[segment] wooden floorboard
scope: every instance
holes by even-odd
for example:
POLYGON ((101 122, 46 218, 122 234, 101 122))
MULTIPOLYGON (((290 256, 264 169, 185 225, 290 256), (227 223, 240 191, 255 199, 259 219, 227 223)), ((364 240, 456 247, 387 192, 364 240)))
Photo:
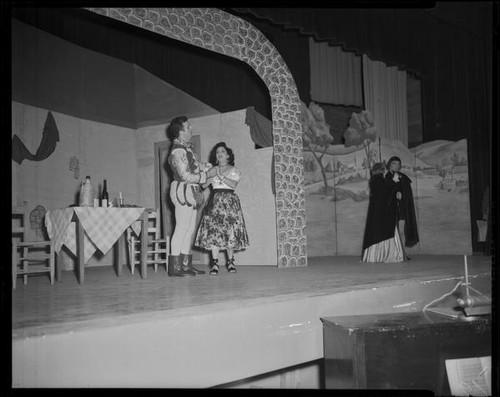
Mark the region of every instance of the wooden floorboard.
MULTIPOLYGON (((169 278, 164 268, 159 268, 157 274, 149 267, 147 279, 141 279, 138 270, 133 276, 127 268, 119 278, 112 267, 93 267, 85 269, 85 284, 79 285, 73 272, 64 272, 63 280, 50 286, 48 276, 40 275, 30 277, 26 286, 19 278, 16 289, 12 291, 12 321, 13 337, 26 336, 29 328, 49 333, 71 328, 77 323, 93 326, 110 324, 125 316, 186 314, 221 308, 236 308, 240 306, 261 303, 268 299, 276 300, 329 294, 407 282, 411 280, 432 280, 462 276, 464 272, 463 256, 445 256, 415 255, 410 262, 394 264, 372 264, 360 263, 358 257, 337 257, 309 258, 309 267, 282 269, 266 266, 239 266, 237 274, 230 274, 222 267, 218 276, 200 275, 193 277, 169 278)), ((486 256, 469 256, 468 267, 470 276, 491 273, 491 258, 486 256)))

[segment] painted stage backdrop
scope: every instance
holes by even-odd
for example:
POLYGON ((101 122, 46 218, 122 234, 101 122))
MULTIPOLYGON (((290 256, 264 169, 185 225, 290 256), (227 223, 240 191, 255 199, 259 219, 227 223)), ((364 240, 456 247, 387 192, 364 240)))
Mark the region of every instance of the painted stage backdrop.
MULTIPOLYGON (((406 148, 400 141, 381 139, 376 136, 376 128, 360 137, 347 127, 343 143, 336 143, 327 132, 329 127, 321 118, 321 110, 310 105, 309 110, 303 105, 305 129, 304 152, 304 161, 308 247, 308 256, 361 255, 363 237, 369 198, 368 182, 371 168, 375 162, 387 160, 394 155, 402 159, 402 172, 411 177, 420 242, 415 246, 407 249, 409 256, 413 253, 432 254, 472 254, 467 156, 467 140, 451 141, 439 140, 425 143, 410 149, 406 148), (313 123, 316 128, 310 128, 313 123)), ((365 125, 373 125, 368 114, 366 123, 362 114, 358 113, 365 125)), ((351 120, 350 125, 357 124, 351 120)))

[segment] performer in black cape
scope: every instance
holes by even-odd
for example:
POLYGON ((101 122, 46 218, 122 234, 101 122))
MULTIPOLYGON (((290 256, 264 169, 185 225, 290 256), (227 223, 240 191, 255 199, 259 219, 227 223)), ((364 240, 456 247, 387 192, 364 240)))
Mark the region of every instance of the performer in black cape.
POLYGON ((384 164, 378 163, 373 166, 370 182, 370 199, 363 242, 362 262, 402 262, 409 259, 406 255, 399 231, 399 223, 400 219, 405 219, 405 228, 406 246, 410 247, 418 243, 418 233, 416 227, 416 222, 410 178, 400 172, 401 162, 399 158, 393 156, 389 161, 389 171, 386 170, 384 164))
POLYGON ((416 218, 412 189, 411 185, 412 181, 409 177, 400 171, 401 167, 401 158, 394 156, 389 159, 387 165, 388 171, 385 176, 385 180, 387 185, 390 190, 389 195, 389 200, 391 211, 395 212, 397 217, 397 225, 399 230, 399 221, 404 220, 404 245, 407 247, 412 247, 418 243, 419 239, 416 218))
POLYGON ((384 176, 386 172, 384 163, 377 163, 373 165, 371 177, 369 184, 370 192, 370 196, 363 242, 363 249, 362 262, 402 262, 404 259, 404 251, 400 236, 397 227, 397 214, 391 206, 390 194, 391 190, 385 180, 384 176))

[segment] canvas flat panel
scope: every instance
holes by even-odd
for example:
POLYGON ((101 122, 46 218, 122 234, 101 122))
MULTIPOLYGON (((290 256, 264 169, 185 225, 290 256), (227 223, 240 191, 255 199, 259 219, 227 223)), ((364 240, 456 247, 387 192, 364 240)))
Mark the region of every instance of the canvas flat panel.
MULTIPOLYGON (((324 181, 322 177, 320 166, 312 152, 304 151, 305 196, 306 218, 307 253, 309 257, 326 256, 337 255, 337 231, 336 202, 324 194, 324 181)), ((327 177, 328 191, 334 188, 332 178, 334 174, 332 170, 325 171, 327 177)), ((323 164, 326 168, 328 163, 333 163, 333 156, 325 155, 323 164)))
POLYGON ((155 183, 154 176, 155 158, 154 147, 155 143, 167 140, 166 131, 166 124, 160 124, 137 129, 135 135, 135 155, 137 159, 137 171, 138 177, 137 181, 138 191, 138 202, 142 206, 150 208, 154 208, 155 204, 155 183))
POLYGON ((235 257, 237 264, 252 265, 277 265, 276 223, 275 203, 271 188, 271 172, 272 148, 260 149, 255 149, 255 145, 251 138, 249 128, 245 123, 246 109, 237 111, 191 119, 193 130, 199 132, 201 141, 201 161, 208 161, 210 150, 219 142, 224 141, 235 153, 235 166, 239 168, 242 173, 242 178, 236 189, 236 193, 240 199, 251 246, 246 249, 237 253, 235 257))
MULTIPOLYGON (((78 202, 80 184, 86 175, 90 175, 96 196, 104 178, 107 182, 110 199, 118 197, 121 191, 127 203, 137 202, 137 168, 134 151, 134 130, 77 118, 56 112, 52 112, 59 134, 59 140, 53 153, 43 161, 24 160, 20 165, 12 160, 12 202, 20 204, 25 200, 31 212, 38 204, 49 210, 67 207, 78 202), (73 156, 78 159, 79 170, 77 174, 69 168, 70 160, 73 156)), ((36 153, 41 141, 43 128, 49 110, 12 102, 12 135, 16 134, 31 153, 36 153)), ((93 257, 87 265, 109 265, 112 261, 112 254, 108 253, 105 257, 93 257)), ((59 257, 63 269, 71 269, 74 265, 74 259, 63 252, 59 257)), ((33 232, 31 238, 41 239, 44 237, 33 232)))
MULTIPOLYGON (((102 183, 103 179, 107 179, 110 198, 118 197, 119 192, 135 201, 137 196, 136 173, 136 165, 134 151, 134 130, 76 118, 52 111, 59 133, 59 140, 53 153, 43 161, 24 160, 22 164, 12 163, 16 184, 12 186, 17 200, 27 200, 30 206, 41 203, 47 210, 66 207, 77 203, 80 184, 86 175, 90 175, 95 191, 102 183), (68 168, 71 157, 77 157, 79 166, 79 174, 77 179, 74 171, 68 168)), ((12 102, 12 135, 16 134, 31 152, 35 153, 41 141, 42 133, 48 110, 12 102)))
MULTIPOLYGON (((408 150, 400 141, 383 139, 370 144, 371 161, 386 161, 394 155, 402 159, 402 171, 411 178, 420 241, 415 247, 405 248, 408 254, 457 254, 457 243, 461 254, 472 254, 471 238, 466 140, 456 141, 432 141, 408 150)), ((364 149, 348 148, 342 145, 330 145, 321 161, 327 177, 328 193, 324 194, 324 183, 319 166, 313 167, 317 162, 309 151, 304 152, 306 172, 306 196, 308 251, 308 256, 343 255, 361 255, 363 237, 369 198, 368 179, 368 171, 365 167, 366 163, 366 153, 364 149)))
POLYGON ((469 182, 467 152, 467 139, 457 141, 444 141, 440 140, 428 142, 415 147, 412 151, 418 159, 427 164, 426 168, 418 171, 417 186, 418 203, 417 207, 420 238, 420 252, 424 253, 445 254, 472 254, 471 226, 470 221, 470 209, 469 182))

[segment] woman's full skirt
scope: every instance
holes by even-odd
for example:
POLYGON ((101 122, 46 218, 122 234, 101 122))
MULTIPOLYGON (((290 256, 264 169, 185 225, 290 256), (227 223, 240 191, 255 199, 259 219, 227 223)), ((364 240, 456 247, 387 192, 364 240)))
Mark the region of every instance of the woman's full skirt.
POLYGON ((387 263, 398 262, 403 262, 405 259, 405 255, 403 246, 402 241, 399 234, 398 228, 396 226, 394 235, 392 238, 388 239, 370 246, 364 250, 363 255, 362 262, 383 262, 387 263))
POLYGON ((249 240, 239 198, 232 190, 226 189, 214 189, 204 210, 198 231, 193 245, 209 250, 216 246, 220 249, 231 249, 237 251, 246 248, 249 244, 249 240))

